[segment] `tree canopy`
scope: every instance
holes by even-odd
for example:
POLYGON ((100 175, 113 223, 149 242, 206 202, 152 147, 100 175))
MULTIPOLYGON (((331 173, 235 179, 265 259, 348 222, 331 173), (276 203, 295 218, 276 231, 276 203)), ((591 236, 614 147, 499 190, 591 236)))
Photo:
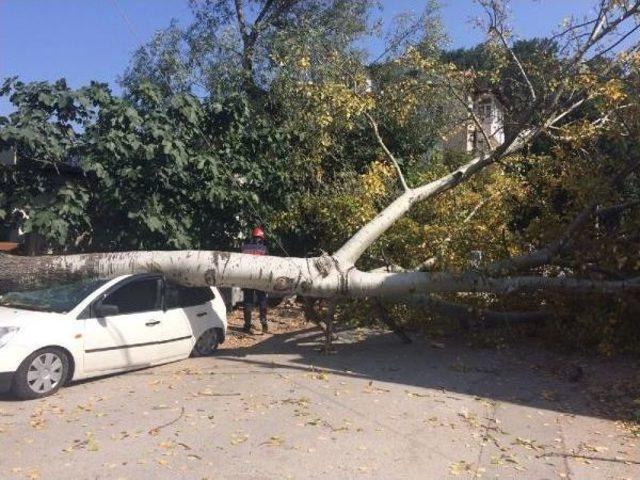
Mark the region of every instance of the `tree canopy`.
MULTIPOLYGON (((363 255, 353 255, 360 269, 394 271, 416 270, 461 275, 470 272, 510 273, 519 259, 542 254, 547 261, 527 263, 530 272, 551 280, 577 276, 592 281, 626 281, 637 277, 640 266, 640 195, 638 129, 639 60, 637 43, 622 49, 618 40, 633 41, 639 6, 630 2, 606 2, 606 14, 587 23, 571 22, 554 37, 518 40, 512 37, 501 2, 481 2, 487 10, 487 41, 471 49, 447 51, 433 4, 427 3, 424 14, 398 22, 382 57, 371 63, 357 46, 361 36, 372 33, 373 2, 268 0, 252 2, 215 0, 192 3, 195 22, 184 29, 174 23, 137 51, 122 78, 125 94, 117 97, 102 83, 71 90, 65 81, 27 83, 7 78, 0 93, 9 97, 16 111, 0 120, 0 147, 16 149, 18 165, 0 169, 0 218, 7 218, 15 208, 27 212, 26 229, 44 235, 54 250, 61 253, 134 250, 235 249, 250 225, 265 224, 278 255, 305 257, 325 252, 360 251, 352 243, 386 206, 409 193, 443 180, 441 186, 376 237, 363 255), (494 92, 506 108, 505 144, 475 160, 473 155, 444 149, 442 138, 475 120, 468 100, 481 88, 494 92)), ((548 324, 555 333, 571 333, 577 344, 613 351, 617 345, 637 345, 640 333, 631 320, 640 306, 636 295, 579 297, 514 290, 431 293, 429 310, 412 311, 420 323, 444 310, 436 306, 464 300, 473 319, 480 310, 552 310, 556 321, 548 324)), ((403 306, 395 312, 405 320, 412 315, 403 306)))

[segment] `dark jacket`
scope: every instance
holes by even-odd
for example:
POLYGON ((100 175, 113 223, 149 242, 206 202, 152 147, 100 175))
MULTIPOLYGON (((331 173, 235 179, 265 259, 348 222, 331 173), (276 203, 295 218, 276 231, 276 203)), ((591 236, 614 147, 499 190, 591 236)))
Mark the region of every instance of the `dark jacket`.
POLYGON ((265 243, 262 239, 258 238, 253 238, 246 241, 242 246, 241 252, 246 254, 257 255, 268 255, 268 251, 267 247, 265 243))

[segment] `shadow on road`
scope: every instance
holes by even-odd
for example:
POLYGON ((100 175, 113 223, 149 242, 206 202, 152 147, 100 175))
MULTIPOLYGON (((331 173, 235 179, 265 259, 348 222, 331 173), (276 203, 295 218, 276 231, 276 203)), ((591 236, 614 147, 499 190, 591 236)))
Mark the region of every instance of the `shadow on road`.
POLYGON ((324 336, 318 328, 312 327, 299 331, 274 335, 253 346, 219 350, 216 356, 230 361, 258 365, 265 368, 308 370, 317 369, 353 378, 360 378, 375 382, 389 382, 414 387, 437 389, 522 405, 537 409, 551 410, 571 414, 605 418, 615 420, 630 420, 635 418, 632 391, 637 393, 639 365, 635 359, 620 359, 610 360, 597 358, 579 359, 584 373, 579 380, 565 378, 561 373, 563 365, 575 364, 577 359, 526 346, 501 350, 475 349, 466 345, 459 339, 448 341, 444 348, 434 348, 424 340, 408 345, 402 344, 393 333, 353 330, 340 332, 336 355, 324 355, 317 350, 324 336))
MULTIPOLYGON (((603 359, 599 358, 582 358, 554 353, 527 345, 497 350, 471 348, 460 338, 453 338, 440 345, 420 340, 404 345, 394 333, 360 329, 341 331, 336 345, 338 353, 331 355, 320 354, 319 349, 324 337, 320 329, 314 326, 305 326, 300 329, 268 336, 258 343, 242 347, 222 348, 213 357, 197 359, 203 365, 216 366, 219 359, 270 369, 329 372, 335 375, 375 382, 387 382, 406 386, 409 394, 421 395, 425 392, 412 392, 411 388, 435 389, 450 393, 446 398, 456 401, 456 393, 563 413, 615 420, 638 421, 640 406, 633 401, 640 398, 640 361, 632 358, 603 359), (562 365, 580 364, 584 373, 578 381, 572 381, 561 374, 562 365)), ((10 394, 1 394, 0 401, 13 401, 10 394)), ((81 384, 98 380, 103 377, 99 377, 73 383, 81 384)), ((237 327, 230 325, 229 331, 238 336, 237 327)))

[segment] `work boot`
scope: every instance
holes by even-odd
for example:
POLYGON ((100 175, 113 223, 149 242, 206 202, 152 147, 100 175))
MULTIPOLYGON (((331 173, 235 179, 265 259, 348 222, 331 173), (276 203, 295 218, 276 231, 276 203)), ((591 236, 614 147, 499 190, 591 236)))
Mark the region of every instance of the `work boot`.
POLYGON ((251 333, 252 314, 251 310, 252 310, 250 306, 245 305, 244 312, 243 311, 244 321, 244 325, 243 332, 249 334, 251 333))
POLYGON ((265 334, 269 333, 268 323, 262 323, 262 333, 265 334))

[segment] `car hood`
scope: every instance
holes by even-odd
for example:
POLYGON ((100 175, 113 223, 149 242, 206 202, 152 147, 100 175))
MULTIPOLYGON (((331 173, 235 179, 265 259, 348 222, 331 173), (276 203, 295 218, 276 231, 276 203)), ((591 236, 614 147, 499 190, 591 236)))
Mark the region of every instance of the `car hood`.
POLYGON ((0 326, 37 326, 42 323, 46 322, 48 324, 53 320, 63 319, 66 315, 53 312, 43 312, 20 309, 8 307, 0 307, 0 326))

